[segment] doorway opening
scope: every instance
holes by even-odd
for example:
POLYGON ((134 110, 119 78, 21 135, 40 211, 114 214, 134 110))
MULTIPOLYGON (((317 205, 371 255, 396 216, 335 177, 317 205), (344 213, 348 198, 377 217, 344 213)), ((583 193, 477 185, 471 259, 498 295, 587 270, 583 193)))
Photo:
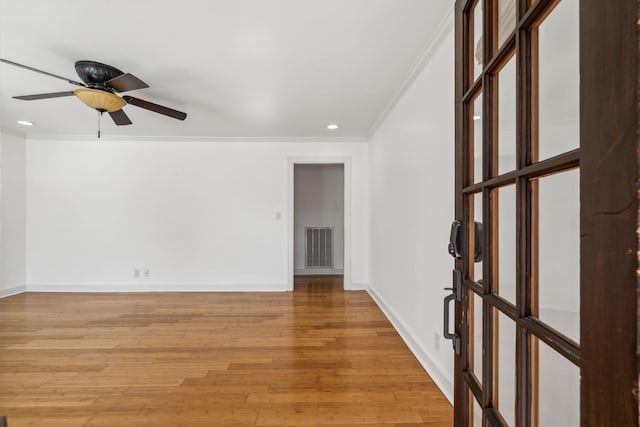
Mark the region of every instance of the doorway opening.
POLYGON ((318 287, 344 290, 345 248, 345 164, 293 164, 293 290, 299 290, 318 287))

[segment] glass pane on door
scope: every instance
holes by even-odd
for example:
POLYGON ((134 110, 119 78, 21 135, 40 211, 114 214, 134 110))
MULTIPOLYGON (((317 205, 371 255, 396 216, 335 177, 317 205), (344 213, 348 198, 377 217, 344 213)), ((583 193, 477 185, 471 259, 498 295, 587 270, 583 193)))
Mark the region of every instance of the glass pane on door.
POLYGON ((498 247, 498 259, 497 292, 494 288, 495 293, 515 305, 516 295, 516 192, 515 185, 510 185, 494 190, 494 194, 498 197, 498 240, 496 243, 498 247))
POLYGON ((538 198, 538 317, 552 327, 579 343, 580 306, 580 182, 580 174, 578 168, 570 171, 542 177, 537 180, 538 198))
POLYGON ((579 67, 579 0, 562 0, 537 28, 538 48, 538 118, 539 124, 538 135, 538 160, 546 159, 579 147, 579 90, 580 86, 579 67))
POLYGON ((497 77, 498 89, 498 173, 502 174, 516 169, 516 66, 515 54, 504 66, 499 72, 497 77))
POLYGON ((571 427, 580 425, 580 371, 578 367, 541 341, 537 339, 538 351, 538 426, 556 426, 571 427))
POLYGON ((482 427, 482 410, 476 399, 474 398, 472 393, 470 393, 470 399, 472 399, 473 403, 472 424, 473 427, 482 427))
POLYGON ((472 118, 472 123, 470 127, 470 132, 472 133, 473 147, 472 155, 473 155, 472 161, 473 167, 473 183, 482 181, 483 175, 483 120, 482 116, 483 112, 483 97, 481 92, 474 100, 470 114, 472 118))
POLYGON ((483 309, 482 311, 483 304, 482 297, 472 291, 470 291, 473 304, 473 328, 470 332, 472 339, 472 371, 479 384, 482 384, 482 374, 483 364, 482 359, 483 353, 482 349, 483 345, 483 309))
POLYGON ((482 71, 484 62, 483 59, 483 46, 482 48, 483 38, 482 36, 483 32, 483 0, 478 0, 471 15, 473 18, 473 34, 471 42, 471 47, 473 70, 472 76, 474 81, 476 80, 482 71))
POLYGON ((469 235, 468 240, 470 243, 469 275, 471 279, 478 283, 482 284, 483 270, 483 265, 482 258, 475 260, 473 257, 477 250, 482 250, 482 242, 479 242, 479 248, 476 248, 476 238, 474 233, 475 231, 473 224, 476 222, 482 223, 483 217, 483 212, 482 193, 476 193, 470 197, 470 209, 471 211, 469 215, 470 220, 468 225, 469 235))
POLYGON ((503 45, 505 41, 515 28, 516 8, 516 4, 515 0, 498 0, 498 49, 503 45))
POLYGON ((497 374, 497 389, 498 407, 499 411, 509 426, 515 426, 515 372, 516 368, 515 359, 515 354, 516 348, 515 343, 516 335, 515 322, 510 318, 497 310, 494 310, 498 313, 496 326, 498 331, 496 335, 497 341, 497 352, 498 350, 497 365, 493 367, 497 374))

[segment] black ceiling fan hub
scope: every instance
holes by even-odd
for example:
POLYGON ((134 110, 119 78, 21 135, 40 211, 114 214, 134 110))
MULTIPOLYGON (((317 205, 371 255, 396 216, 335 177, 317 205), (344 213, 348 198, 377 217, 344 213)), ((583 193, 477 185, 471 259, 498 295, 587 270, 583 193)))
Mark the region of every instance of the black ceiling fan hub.
POLYGON ((122 71, 109 65, 93 61, 83 60, 75 62, 75 68, 77 73, 80 78, 88 87, 112 92, 114 90, 105 85, 106 82, 124 74, 122 71))

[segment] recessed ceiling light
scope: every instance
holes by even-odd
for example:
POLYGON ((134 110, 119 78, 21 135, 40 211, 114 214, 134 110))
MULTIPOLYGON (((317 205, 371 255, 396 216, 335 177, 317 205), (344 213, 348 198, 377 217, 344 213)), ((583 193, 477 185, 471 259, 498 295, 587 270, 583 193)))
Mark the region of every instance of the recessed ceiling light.
POLYGON ((481 116, 479 115, 474 115, 473 118, 474 121, 480 120, 481 118, 481 116))
POLYGON ((22 120, 18 120, 17 123, 24 126, 33 126, 34 124, 34 123, 27 121, 22 120))
POLYGON ((332 130, 337 130, 339 127, 339 125, 334 123, 332 123, 327 125, 327 129, 332 130))

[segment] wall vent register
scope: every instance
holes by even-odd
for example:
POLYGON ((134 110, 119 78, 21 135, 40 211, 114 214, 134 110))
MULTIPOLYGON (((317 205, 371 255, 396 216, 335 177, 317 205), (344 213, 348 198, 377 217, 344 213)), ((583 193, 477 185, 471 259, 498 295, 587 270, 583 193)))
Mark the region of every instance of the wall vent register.
POLYGON ((305 264, 306 268, 333 267, 333 228, 329 227, 305 227, 305 264))

